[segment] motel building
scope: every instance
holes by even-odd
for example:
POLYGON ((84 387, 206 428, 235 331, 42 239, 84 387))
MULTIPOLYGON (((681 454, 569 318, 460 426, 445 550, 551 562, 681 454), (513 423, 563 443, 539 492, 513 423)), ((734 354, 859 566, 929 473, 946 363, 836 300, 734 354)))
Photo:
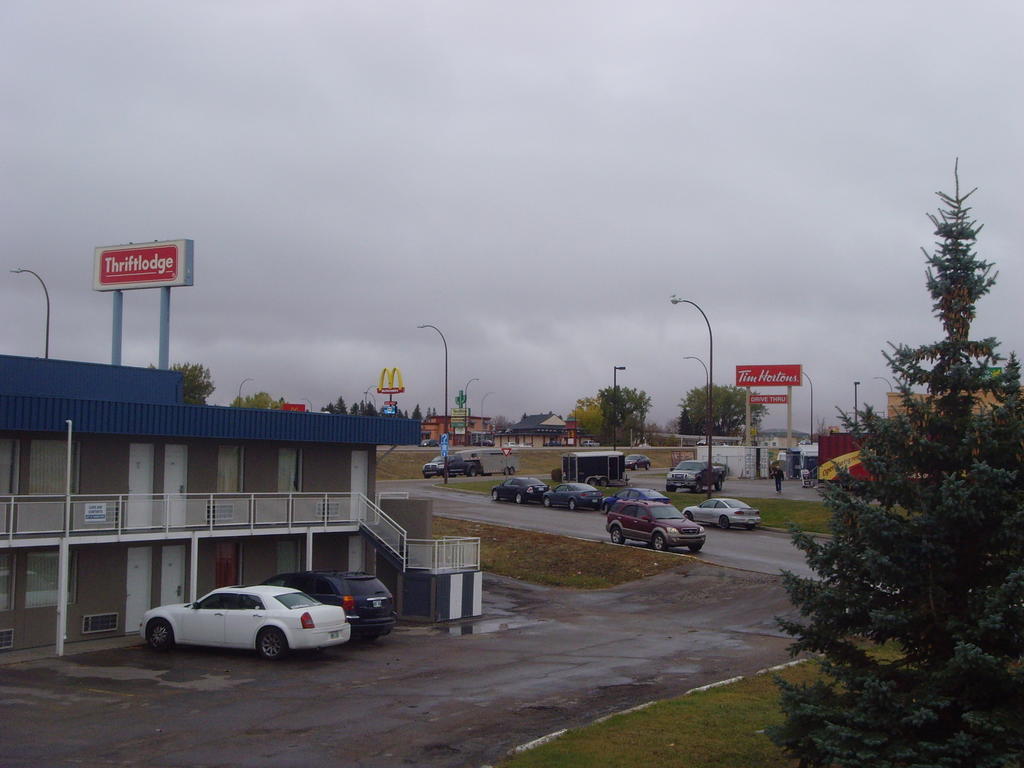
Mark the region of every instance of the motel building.
POLYGON ((442 621, 481 614, 479 539, 432 539, 430 501, 378 497, 375 481, 377 446, 417 445, 421 437, 420 422, 396 417, 365 417, 183 404, 181 374, 173 371, 0 355, 0 651, 51 646, 61 655, 65 643, 137 633, 143 612, 156 605, 193 601, 215 587, 259 583, 276 573, 312 569, 362 570, 374 573, 393 591, 401 618, 442 621))

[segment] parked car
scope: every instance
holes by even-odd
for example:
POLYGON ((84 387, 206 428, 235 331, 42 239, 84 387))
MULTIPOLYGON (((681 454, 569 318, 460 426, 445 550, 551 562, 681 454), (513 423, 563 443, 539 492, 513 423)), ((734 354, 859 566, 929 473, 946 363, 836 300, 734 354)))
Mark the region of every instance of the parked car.
POLYGON ((574 510, 579 506, 591 507, 596 510, 600 509, 603 496, 602 492, 589 484, 581 483, 563 483, 544 493, 542 500, 544 507, 561 506, 567 506, 569 510, 574 510))
MULTIPOLYGON (((666 491, 672 492, 679 488, 686 488, 691 492, 696 492, 707 487, 707 462, 696 460, 686 460, 679 463, 666 474, 666 491)), ((727 468, 721 465, 713 465, 714 476, 713 481, 713 486, 716 491, 722 489, 727 468)))
POLYGON ((607 513, 606 528, 613 543, 622 544, 629 539, 647 542, 654 550, 664 550, 669 548, 685 546, 692 552, 699 552, 705 543, 706 535, 703 527, 688 519, 673 505, 655 501, 638 500, 634 501, 620 501, 607 513))
POLYGON ((444 457, 440 456, 436 456, 422 466, 422 474, 425 479, 436 476, 440 476, 444 474, 444 457))
POLYGON ((636 487, 629 487, 621 490, 609 497, 605 497, 602 501, 602 509, 607 512, 614 504, 620 501, 643 500, 660 501, 666 503, 671 503, 670 499, 662 493, 652 489, 636 487))
POLYGON ((541 502, 544 494, 549 490, 549 486, 536 478, 528 477, 513 477, 492 488, 491 493, 492 500, 513 501, 518 504, 522 504, 532 501, 541 502))
POLYGON ((634 454, 625 456, 625 466, 627 470, 649 470, 651 467, 651 461, 649 457, 639 454, 634 454))
POLYGON ((580 444, 581 447, 599 447, 599 443, 597 441, 590 439, 583 439, 580 444))
POLYGON ((737 499, 720 497, 707 500, 698 505, 687 507, 683 512, 686 517, 691 520, 715 523, 721 528, 727 529, 734 525, 744 525, 748 530, 754 528, 761 523, 760 511, 737 499))
POLYGON ((294 588, 310 595, 324 604, 341 606, 344 610, 354 637, 371 640, 389 634, 395 625, 397 617, 393 595, 375 575, 359 571, 349 572, 330 570, 316 570, 303 572, 279 574, 266 580, 264 584, 294 588))
POLYGON ((438 447, 439 443, 436 439, 423 439, 420 444, 421 447, 438 447))
POLYGON ((144 614, 139 632, 150 647, 157 650, 168 650, 176 644, 204 645, 256 650, 263 659, 276 660, 284 657, 290 650, 315 649, 341 644, 350 640, 351 630, 343 607, 324 604, 299 590, 278 586, 259 585, 248 587, 231 587, 216 589, 194 603, 174 604, 152 608, 144 614))

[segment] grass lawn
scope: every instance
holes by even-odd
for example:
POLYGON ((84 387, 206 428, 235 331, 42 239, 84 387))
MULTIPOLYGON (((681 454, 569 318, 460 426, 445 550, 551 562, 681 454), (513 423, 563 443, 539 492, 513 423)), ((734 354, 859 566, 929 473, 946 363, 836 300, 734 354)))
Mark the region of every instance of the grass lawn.
POLYGON ((542 533, 454 519, 434 517, 434 536, 458 536, 479 537, 481 541, 481 570, 543 585, 587 589, 601 589, 644 578, 670 569, 683 573, 702 564, 685 556, 668 553, 657 553, 646 548, 614 546, 600 542, 586 541, 542 533))
MULTIPOLYGON (((777 705, 778 693, 771 674, 763 674, 728 685, 658 703, 638 711, 613 717, 601 723, 570 731, 553 741, 498 763, 501 768, 645 768, 652 765, 661 768, 793 768, 798 762, 787 757, 761 732, 765 727, 781 722, 783 716, 777 705)), ((782 669, 778 674, 790 681, 810 681, 819 674, 818 666, 812 662, 782 669)))

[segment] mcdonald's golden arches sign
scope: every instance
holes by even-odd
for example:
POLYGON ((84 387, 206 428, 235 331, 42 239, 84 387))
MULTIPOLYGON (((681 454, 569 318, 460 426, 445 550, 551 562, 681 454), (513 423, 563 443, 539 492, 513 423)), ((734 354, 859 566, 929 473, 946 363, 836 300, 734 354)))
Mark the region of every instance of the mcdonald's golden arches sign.
POLYGON ((395 394, 404 392, 405 390, 401 372, 397 367, 387 368, 385 367, 380 374, 377 392, 383 394, 395 394))

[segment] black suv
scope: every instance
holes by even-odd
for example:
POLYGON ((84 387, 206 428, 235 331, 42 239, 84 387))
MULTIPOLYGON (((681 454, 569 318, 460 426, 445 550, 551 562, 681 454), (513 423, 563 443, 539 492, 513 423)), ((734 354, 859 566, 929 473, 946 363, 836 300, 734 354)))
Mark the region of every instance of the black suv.
POLYGON ((369 573, 321 570, 279 574, 267 580, 263 584, 299 589, 323 603, 342 606, 351 627, 353 636, 371 640, 390 633, 396 622, 393 596, 387 588, 378 578, 369 573))

